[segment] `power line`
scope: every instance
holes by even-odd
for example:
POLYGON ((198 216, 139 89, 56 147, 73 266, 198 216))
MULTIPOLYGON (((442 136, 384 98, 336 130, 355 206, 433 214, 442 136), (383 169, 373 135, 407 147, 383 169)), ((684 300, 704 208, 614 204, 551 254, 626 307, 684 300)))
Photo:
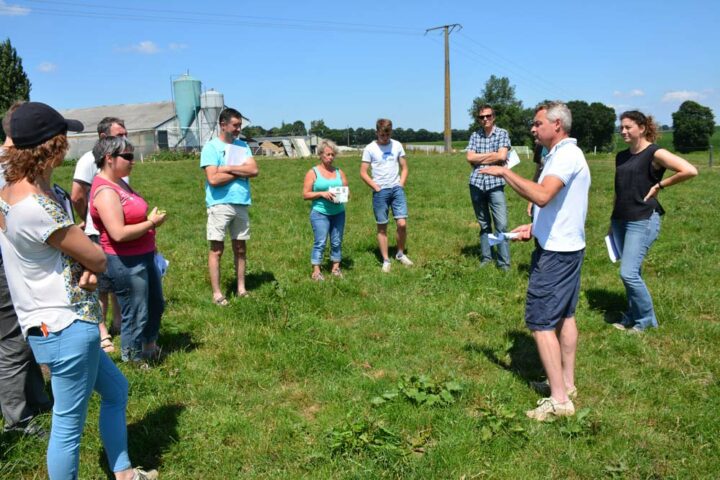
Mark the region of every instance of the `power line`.
POLYGON ((120 19, 135 21, 147 21, 167 23, 179 23, 199 25, 239 25, 262 28, 266 27, 283 28, 299 30, 334 31, 349 33, 361 33, 416 36, 421 35, 421 30, 408 27, 400 27, 392 25, 377 25, 317 20, 310 21, 284 18, 251 16, 231 14, 225 14, 220 17, 216 14, 194 11, 124 7, 120 10, 109 12, 105 6, 90 3, 72 2, 60 2, 41 0, 25 0, 25 2, 47 4, 59 6, 79 7, 92 10, 88 11, 48 8, 31 8, 31 13, 42 15, 84 18, 120 19))
POLYGON ((519 70, 531 75, 534 80, 545 84, 545 86, 549 87, 553 90, 562 91, 563 89, 557 85, 545 79, 535 72, 531 71, 524 66, 517 63, 492 49, 486 45, 474 39, 463 33, 460 33, 461 37, 478 46, 487 52, 499 58, 504 62, 515 67, 519 70))
POLYGON ((492 64, 501 72, 506 72, 508 76, 513 78, 514 83, 524 86, 534 91, 547 98, 553 98, 558 96, 551 91, 560 92, 545 86, 537 84, 535 77, 530 77, 522 73, 507 66, 492 58, 482 54, 465 45, 455 43, 453 46, 453 51, 476 60, 478 60, 484 64, 492 64))

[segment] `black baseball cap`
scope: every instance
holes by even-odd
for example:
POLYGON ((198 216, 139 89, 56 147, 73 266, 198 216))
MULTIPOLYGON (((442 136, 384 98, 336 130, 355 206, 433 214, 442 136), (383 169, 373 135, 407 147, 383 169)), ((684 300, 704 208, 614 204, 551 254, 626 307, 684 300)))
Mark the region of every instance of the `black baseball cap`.
POLYGON ((77 120, 66 119, 58 112, 47 104, 36 102, 28 102, 21 105, 12 113, 9 136, 16 148, 31 148, 39 145, 59 134, 66 133, 67 131, 80 132, 84 130, 83 124, 77 120))

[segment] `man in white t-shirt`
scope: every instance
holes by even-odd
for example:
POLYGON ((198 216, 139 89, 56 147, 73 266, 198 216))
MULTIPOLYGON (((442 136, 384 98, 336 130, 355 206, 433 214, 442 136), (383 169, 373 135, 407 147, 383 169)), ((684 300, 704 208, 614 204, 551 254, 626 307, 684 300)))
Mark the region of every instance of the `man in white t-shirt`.
POLYGON ((578 394, 575 385, 575 357, 578 334, 575 316, 580 287, 580 275, 585 249, 585 237, 584 228, 587 211, 590 174, 583 152, 577 147, 575 139, 569 137, 572 121, 571 112, 564 103, 550 102, 537 107, 531 131, 540 144, 548 149, 544 167, 537 183, 528 180, 503 167, 488 167, 483 173, 502 177, 521 196, 534 204, 533 222, 516 228, 511 232, 517 234, 516 239, 526 241, 533 237, 537 245, 532 257, 526 303, 525 320, 535 339, 540 357, 548 379, 547 383, 533 383, 532 387, 550 395, 538 401, 538 407, 525 413, 530 417, 541 422, 551 417, 573 415, 575 411, 572 399, 578 394))
MULTIPOLYGON (((93 241, 98 242, 99 233, 95 227, 88 208, 90 190, 94 177, 99 173, 92 150, 82 155, 78 161, 75 168, 71 192, 71 200, 79 218, 85 219, 84 226, 84 231, 93 241)), ((109 283, 100 276, 98 280, 98 288, 99 298, 103 311, 103 321, 99 324, 102 349, 109 353, 114 351, 112 339, 105 324, 108 308, 109 283)), ((127 131, 123 120, 115 117, 105 117, 98 123, 97 128, 99 138, 110 136, 127 137, 127 131)), ((121 320, 120 309, 115 294, 110 294, 113 310, 113 329, 119 333, 121 320)))
POLYGON ((360 174, 364 182, 373 189, 373 209, 377 225, 377 236, 380 252, 383 258, 382 272, 390 272, 391 266, 388 250, 387 227, 389 220, 388 213, 391 208, 396 222, 397 230, 397 248, 396 259, 404 265, 409 266, 414 265, 405 253, 406 240, 407 236, 406 225, 408 213, 407 202, 404 189, 408 174, 408 169, 404 150, 401 143, 390 138, 392 133, 392 122, 388 119, 379 119, 376 123, 377 140, 366 146, 363 152, 360 174), (372 177, 368 174, 368 169, 372 169, 372 177))

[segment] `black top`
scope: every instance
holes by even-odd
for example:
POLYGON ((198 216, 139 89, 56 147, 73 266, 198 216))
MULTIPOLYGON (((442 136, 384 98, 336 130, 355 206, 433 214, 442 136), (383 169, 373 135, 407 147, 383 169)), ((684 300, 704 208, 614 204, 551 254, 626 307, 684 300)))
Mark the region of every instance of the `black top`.
POLYGON ((634 221, 648 219, 655 210, 662 215, 664 211, 656 198, 651 198, 647 202, 643 200, 653 185, 661 181, 666 168, 655 169, 652 164, 655 152, 661 147, 651 143, 648 147, 636 154, 632 154, 629 149, 618 153, 616 157, 615 188, 616 198, 611 218, 618 220, 634 221))

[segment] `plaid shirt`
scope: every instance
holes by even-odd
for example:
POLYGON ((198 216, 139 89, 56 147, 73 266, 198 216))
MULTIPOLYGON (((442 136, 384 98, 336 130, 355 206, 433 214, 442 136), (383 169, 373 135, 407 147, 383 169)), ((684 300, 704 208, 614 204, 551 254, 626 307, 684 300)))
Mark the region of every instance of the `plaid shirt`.
MULTIPOLYGON (((496 152, 503 147, 510 149, 511 145, 508 132, 504 129, 494 126, 490 135, 487 137, 483 128, 471 135, 466 152, 485 153, 496 152)), ((469 184, 475 186, 484 191, 486 191, 506 184, 505 180, 501 177, 496 177, 483 174, 480 171, 490 165, 474 165, 469 180, 469 184)))

